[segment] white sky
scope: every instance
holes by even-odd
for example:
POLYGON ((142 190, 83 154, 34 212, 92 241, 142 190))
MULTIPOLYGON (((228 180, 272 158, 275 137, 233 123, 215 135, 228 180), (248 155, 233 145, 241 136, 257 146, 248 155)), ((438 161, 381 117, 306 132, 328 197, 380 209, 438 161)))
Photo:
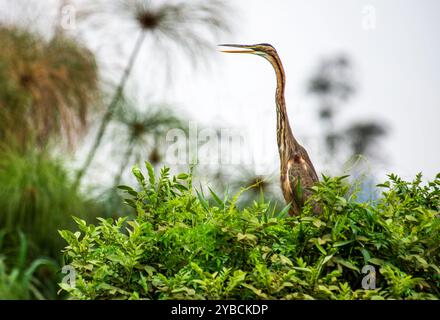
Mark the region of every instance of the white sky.
MULTIPOLYGON (((354 99, 341 112, 341 126, 353 120, 382 119, 388 126, 390 132, 378 151, 386 159, 385 166, 379 170, 380 175, 390 171, 411 179, 420 170, 429 179, 440 171, 440 35, 440 0, 387 0, 373 1, 351 0, 266 1, 262 0, 241 0, 232 2, 239 9, 233 36, 224 38, 222 43, 239 43, 248 44, 268 42, 275 46, 282 58, 287 76, 286 98, 292 127, 318 166, 318 171, 323 169, 319 162, 320 152, 316 139, 319 129, 316 117, 316 103, 306 95, 305 84, 321 58, 343 52, 353 58, 360 87, 354 99), (372 5, 376 12, 376 28, 368 31, 363 28, 364 15, 363 10, 372 5)), ((275 78, 269 63, 259 57, 244 55, 228 55, 218 53, 218 67, 206 74, 187 74, 192 80, 176 86, 175 100, 183 104, 194 117, 204 123, 211 121, 223 127, 241 126, 252 135, 246 149, 263 170, 268 172, 278 167, 275 137, 275 112, 274 101, 275 78)))

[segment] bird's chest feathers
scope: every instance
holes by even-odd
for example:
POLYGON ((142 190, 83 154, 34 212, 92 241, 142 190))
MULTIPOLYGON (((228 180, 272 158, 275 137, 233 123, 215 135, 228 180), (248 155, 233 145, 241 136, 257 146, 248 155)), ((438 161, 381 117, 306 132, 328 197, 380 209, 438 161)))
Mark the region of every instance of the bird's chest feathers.
POLYGON ((292 184, 290 180, 290 171, 292 168, 292 163, 290 160, 281 165, 281 182, 282 190, 284 194, 285 198, 290 196, 292 192, 292 184))
POLYGON ((286 164, 281 166, 281 178, 282 190, 291 193, 293 188, 292 189, 292 184, 296 184, 299 176, 300 176, 302 170, 307 171, 307 165, 304 159, 301 156, 297 155, 290 159, 284 163, 286 164))

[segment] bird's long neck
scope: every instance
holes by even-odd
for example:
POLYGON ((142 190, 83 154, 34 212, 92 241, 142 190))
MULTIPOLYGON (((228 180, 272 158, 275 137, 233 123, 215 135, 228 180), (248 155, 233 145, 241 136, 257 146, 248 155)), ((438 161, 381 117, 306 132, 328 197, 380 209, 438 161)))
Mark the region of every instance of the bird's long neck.
POLYGON ((285 99, 284 94, 285 90, 285 86, 286 80, 284 70, 280 59, 277 55, 273 55, 268 59, 271 63, 275 71, 277 80, 276 95, 277 130, 277 140, 279 151, 281 163, 285 163, 292 156, 291 152, 295 150, 298 144, 296 140, 293 135, 290 125, 287 113, 285 99))

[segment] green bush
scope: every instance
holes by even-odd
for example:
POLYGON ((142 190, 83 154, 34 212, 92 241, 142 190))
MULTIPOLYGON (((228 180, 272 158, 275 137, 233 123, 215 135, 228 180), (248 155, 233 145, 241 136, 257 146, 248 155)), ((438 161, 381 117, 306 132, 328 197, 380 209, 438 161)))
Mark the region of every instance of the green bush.
POLYGON ((176 177, 169 177, 169 168, 162 169, 160 176, 156 177, 151 166, 147 163, 148 177, 144 177, 138 167, 132 169, 141 187, 139 192, 125 186, 120 187, 130 195, 126 202, 138 212, 135 220, 119 219, 100 219, 98 227, 75 217, 79 230, 75 233, 65 230, 59 232, 69 245, 64 249, 66 260, 76 271, 75 287, 65 283, 59 285, 75 299, 434 299, 440 298, 439 238, 440 230, 440 175, 427 185, 422 184, 420 175, 412 182, 406 182, 393 175, 382 185, 383 193, 376 202, 359 203, 344 177, 332 178, 325 177, 315 188, 314 200, 320 202, 322 214, 315 217, 307 203, 300 216, 288 217, 286 208, 278 212, 263 200, 241 210, 235 205, 243 191, 231 198, 221 199, 211 190, 209 198, 193 188, 191 174, 181 174, 176 177), (365 276, 372 284, 371 273, 363 273, 362 269, 368 265, 376 270, 376 289, 363 289, 362 283, 365 276))
POLYGON ((14 255, 16 250, 19 246, 19 240, 16 236, 17 231, 22 231, 26 235, 29 242, 30 258, 36 258, 41 255, 47 255, 54 258, 59 258, 59 253, 64 245, 56 230, 73 227, 72 215, 85 217, 84 213, 90 208, 91 202, 85 201, 80 193, 73 187, 62 162, 43 152, 29 150, 24 154, 11 148, 0 147, 0 228, 7 233, 5 240, 5 249, 8 255, 14 255))

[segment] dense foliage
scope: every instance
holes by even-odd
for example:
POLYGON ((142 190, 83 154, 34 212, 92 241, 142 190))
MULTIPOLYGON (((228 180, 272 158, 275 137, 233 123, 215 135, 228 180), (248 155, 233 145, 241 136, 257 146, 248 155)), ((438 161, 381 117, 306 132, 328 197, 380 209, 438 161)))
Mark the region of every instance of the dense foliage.
POLYGON ((221 199, 211 190, 209 198, 192 187, 192 174, 181 174, 176 177, 169 177, 169 169, 164 168, 158 178, 148 163, 148 175, 146 179, 138 167, 132 169, 141 187, 139 192, 127 186, 120 187, 130 195, 126 202, 138 212, 135 220, 117 219, 101 219, 97 227, 75 217, 79 230, 74 233, 66 230, 59 232, 69 245, 65 248, 66 260, 76 272, 75 284, 63 282, 60 287, 76 299, 334 299, 435 299, 440 297, 440 218, 440 175, 425 186, 418 175, 414 182, 406 182, 393 175, 382 185, 383 195, 374 203, 356 202, 356 193, 343 177, 333 178, 324 177, 315 188, 314 198, 323 208, 321 216, 314 216, 307 204, 299 217, 287 217, 287 207, 279 212, 263 200, 239 211, 235 204, 241 194, 221 199), (363 289, 362 280, 371 273, 363 273, 362 269, 368 265, 376 271, 376 289, 363 289))
POLYGON ((56 231, 61 228, 68 228, 73 226, 71 215, 83 217, 86 211, 93 203, 84 199, 80 192, 73 187, 66 170, 60 160, 43 152, 32 150, 23 153, 11 148, 2 146, 0 150, 0 221, 1 231, 6 233, 5 244, 11 251, 18 247, 20 240, 17 236, 17 231, 25 232, 29 245, 31 259, 43 255, 57 258, 64 244, 56 231))

